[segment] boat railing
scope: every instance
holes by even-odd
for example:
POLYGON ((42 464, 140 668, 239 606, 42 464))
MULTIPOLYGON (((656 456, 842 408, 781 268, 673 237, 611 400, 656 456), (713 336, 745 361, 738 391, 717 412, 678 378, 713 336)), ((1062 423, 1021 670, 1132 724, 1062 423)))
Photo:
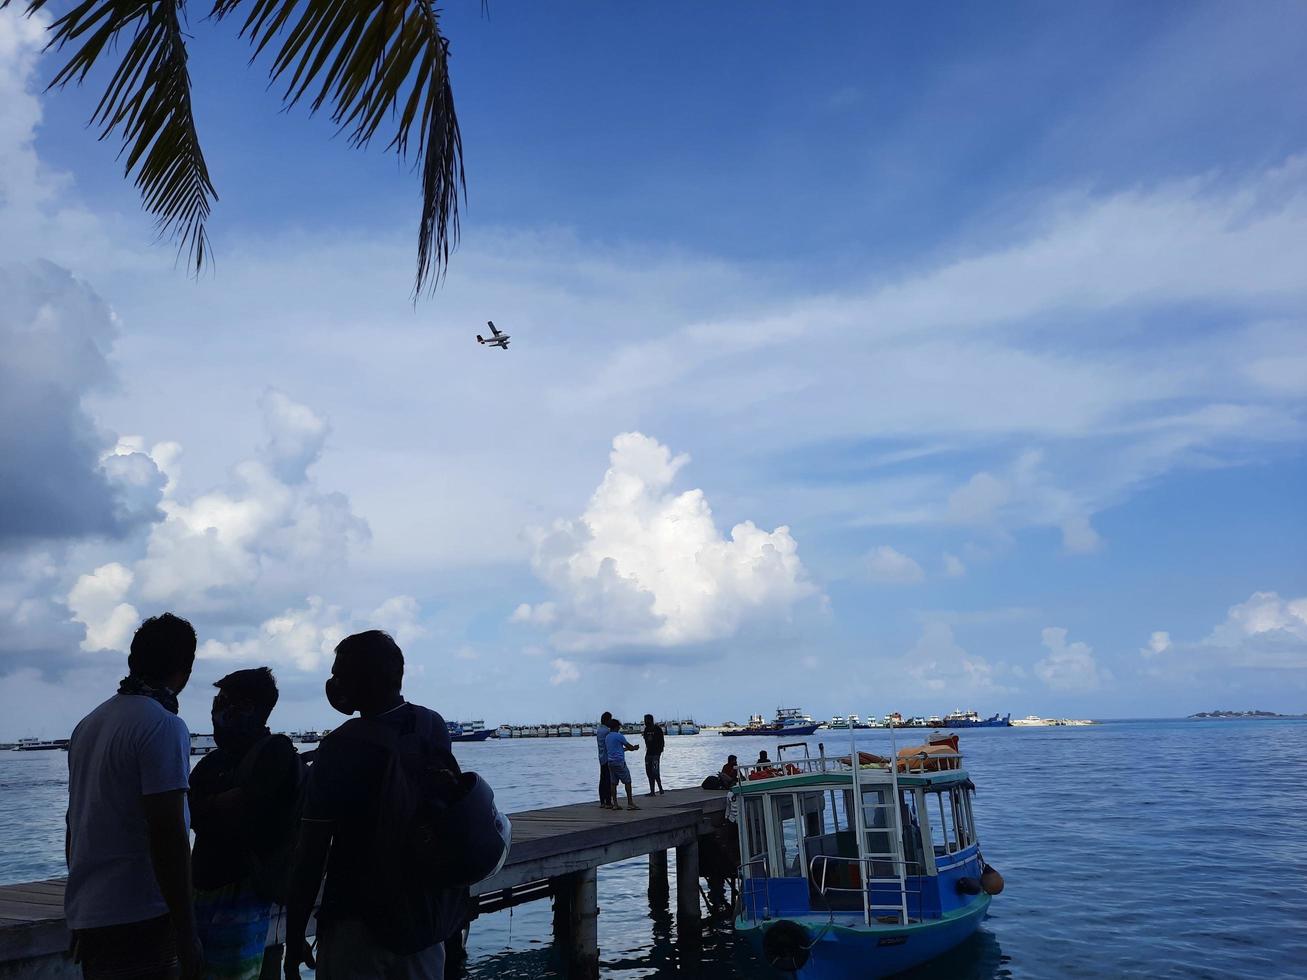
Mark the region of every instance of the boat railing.
MULTIPOLYGON (((786 757, 778 748, 777 760, 738 765, 739 781, 744 782, 789 776, 829 773, 844 774, 851 772, 853 767, 852 754, 786 757)), ((899 775, 919 775, 962 768, 962 754, 958 752, 910 753, 906 751, 899 754, 897 767, 899 775)), ((890 765, 889 758, 860 750, 858 757, 860 769, 864 772, 888 772, 890 765)))
POLYGON ((871 857, 866 856, 854 857, 818 854, 812 857, 809 863, 809 882, 824 897, 833 893, 855 894, 860 896, 868 925, 874 921, 904 925, 913 920, 906 910, 915 905, 920 920, 922 866, 917 862, 886 855, 871 857), (859 881, 856 886, 830 884, 828 873, 832 862, 859 867, 859 881), (894 895, 894 902, 871 902, 868 891, 874 886, 881 886, 894 895), (891 874, 884 873, 887 866, 893 870, 891 874))

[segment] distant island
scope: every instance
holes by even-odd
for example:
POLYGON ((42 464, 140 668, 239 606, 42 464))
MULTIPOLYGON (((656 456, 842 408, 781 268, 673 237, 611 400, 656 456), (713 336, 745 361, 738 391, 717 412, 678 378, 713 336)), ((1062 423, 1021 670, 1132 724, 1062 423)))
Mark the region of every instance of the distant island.
POLYGON ((1226 719, 1249 718, 1286 718, 1303 717, 1299 715, 1286 715, 1274 712, 1258 710, 1235 711, 1231 710, 1216 710, 1208 712, 1200 712, 1187 717, 1191 719, 1226 719))

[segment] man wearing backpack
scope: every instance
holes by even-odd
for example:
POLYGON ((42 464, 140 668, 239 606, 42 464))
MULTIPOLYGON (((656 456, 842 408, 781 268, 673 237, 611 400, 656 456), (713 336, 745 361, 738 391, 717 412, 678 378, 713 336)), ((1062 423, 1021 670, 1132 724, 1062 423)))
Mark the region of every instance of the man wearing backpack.
POLYGON ((206 955, 205 976, 225 980, 256 980, 260 975, 273 903, 284 901, 286 862, 293 837, 303 766, 289 737, 271 734, 266 724, 279 695, 271 669, 263 667, 233 672, 217 681, 211 716, 217 750, 202 758, 191 773, 190 803, 195 841, 192 860, 197 928, 206 955))
POLYGON ((326 692, 330 704, 343 714, 360 713, 323 738, 307 780, 298 843, 291 863, 285 967, 286 980, 299 980, 301 963, 316 966, 305 939, 307 921, 326 868, 318 923, 317 977, 321 980, 441 980, 444 969, 444 940, 461 928, 467 911, 467 888, 439 881, 428 869, 427 855, 411 821, 415 799, 421 802, 432 781, 454 785, 461 776, 443 717, 432 710, 406 702, 402 696, 403 654, 389 634, 374 630, 349 636, 338 645, 326 692))

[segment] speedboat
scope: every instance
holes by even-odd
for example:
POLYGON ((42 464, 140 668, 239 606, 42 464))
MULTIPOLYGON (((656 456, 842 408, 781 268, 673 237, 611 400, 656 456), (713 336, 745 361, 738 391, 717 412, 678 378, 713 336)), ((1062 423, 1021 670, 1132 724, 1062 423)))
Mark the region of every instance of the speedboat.
POLYGON ((973 785, 953 735, 899 751, 889 759, 861 751, 841 757, 811 756, 805 742, 779 747, 774 763, 740 766, 740 780, 732 789, 738 820, 742 880, 734 928, 773 969, 800 980, 846 980, 888 976, 920 965, 959 945, 978 928, 1003 880, 982 858, 972 811, 973 785))

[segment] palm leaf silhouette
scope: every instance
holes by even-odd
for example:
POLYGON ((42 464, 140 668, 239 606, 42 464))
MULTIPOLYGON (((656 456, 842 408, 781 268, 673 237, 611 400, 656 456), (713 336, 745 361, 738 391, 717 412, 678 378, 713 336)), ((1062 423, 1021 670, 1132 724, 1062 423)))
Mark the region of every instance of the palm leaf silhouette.
MULTIPOLYGON (((416 164, 421 171, 422 205, 419 225, 415 295, 439 283, 459 234, 459 194, 465 195, 462 143, 448 74, 449 48, 431 0, 216 0, 209 17, 218 21, 243 13, 240 32, 253 46, 252 60, 271 52, 270 78, 285 85, 283 100, 292 106, 307 98, 312 113, 326 108, 353 146, 367 146, 389 120, 392 126, 386 148, 408 159, 416 130, 416 164)), ((126 175, 133 176, 146 210, 155 216, 161 236, 176 240, 197 273, 210 253, 205 227, 217 194, 202 152, 193 111, 184 32, 185 0, 83 0, 52 23, 49 48, 74 50, 50 83, 51 88, 80 83, 122 38, 127 43, 92 117, 102 140, 117 133, 122 142, 126 175)), ((48 0, 28 0, 29 15, 44 7, 48 0)))

